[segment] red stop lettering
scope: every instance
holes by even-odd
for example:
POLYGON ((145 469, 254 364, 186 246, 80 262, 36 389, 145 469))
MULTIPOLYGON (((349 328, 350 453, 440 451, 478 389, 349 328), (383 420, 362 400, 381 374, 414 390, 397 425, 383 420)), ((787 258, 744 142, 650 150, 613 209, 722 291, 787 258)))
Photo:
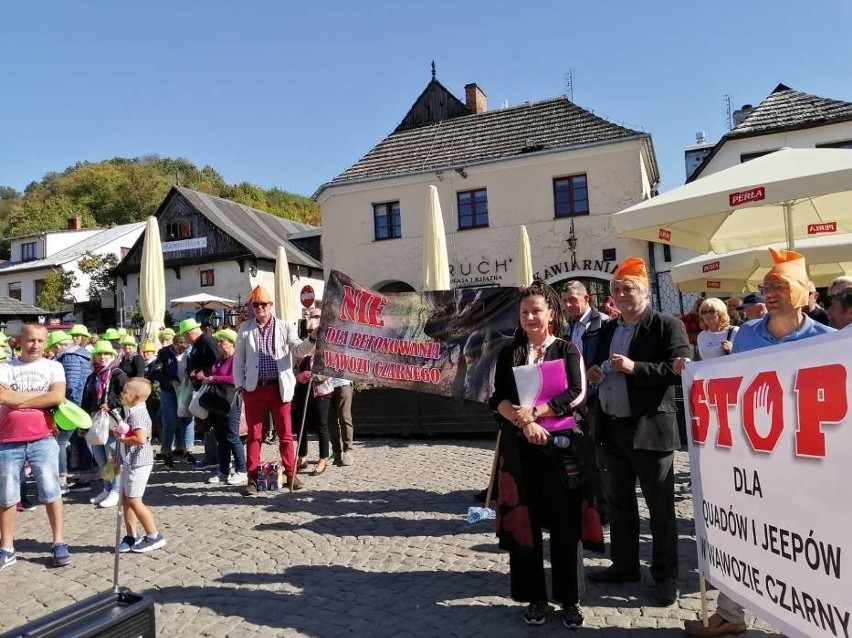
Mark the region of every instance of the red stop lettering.
POLYGON ((710 411, 708 406, 705 385, 703 379, 695 379, 689 389, 689 395, 691 418, 691 429, 693 441, 697 443, 704 443, 708 434, 710 422, 710 411))
POLYGON ((825 436, 820 427, 825 423, 840 423, 845 417, 849 408, 846 393, 847 373, 846 368, 839 363, 809 368, 798 370, 796 378, 798 425, 796 436, 796 454, 800 456, 815 457, 826 457, 825 436))
POLYGON ((760 372, 747 388, 742 398, 743 427, 748 440, 754 450, 762 452, 772 452, 784 428, 783 415, 783 404, 784 394, 776 372, 760 372))
POLYGON ((719 427, 717 437, 717 445, 723 447, 732 447, 732 435, 729 420, 729 409, 737 404, 738 393, 743 377, 734 377, 732 378, 719 378, 713 379, 708 382, 709 403, 715 407, 719 427))

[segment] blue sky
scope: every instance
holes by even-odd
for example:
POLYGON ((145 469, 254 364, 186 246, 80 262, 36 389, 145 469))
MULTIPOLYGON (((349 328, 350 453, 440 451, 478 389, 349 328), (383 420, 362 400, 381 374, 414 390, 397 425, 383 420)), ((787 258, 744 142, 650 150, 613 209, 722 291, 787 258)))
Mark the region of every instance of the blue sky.
POLYGON ((430 61, 436 61, 439 80, 462 99, 464 83, 477 82, 487 94, 490 109, 564 94, 566 72, 573 69, 575 102, 611 120, 652 134, 662 173, 663 192, 684 182, 683 150, 702 129, 713 142, 725 131, 724 95, 730 95, 732 108, 761 101, 779 82, 809 93, 852 101, 852 45, 847 30, 852 21, 852 4, 846 0, 794 3, 789 0, 722 0, 700 3, 664 0, 650 3, 617 0, 582 3, 565 0, 522 3, 497 0, 406 2, 389 0, 309 3, 279 0, 251 2, 185 1, 50 3, 36 0, 5 4, 0 32, 0 184, 23 189, 29 182, 79 161, 156 154, 212 165, 230 182, 248 181, 308 195, 358 159, 393 129, 430 79, 430 61))

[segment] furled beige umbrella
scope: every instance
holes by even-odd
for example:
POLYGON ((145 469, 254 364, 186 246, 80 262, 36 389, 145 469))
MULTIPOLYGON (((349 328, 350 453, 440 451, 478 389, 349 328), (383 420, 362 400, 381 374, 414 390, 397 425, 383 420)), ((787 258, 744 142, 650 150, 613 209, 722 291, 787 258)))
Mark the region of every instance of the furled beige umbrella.
POLYGON ((141 312, 145 321, 142 340, 156 343, 158 333, 163 326, 166 307, 166 296, 164 272, 163 254, 158 223, 156 217, 148 216, 146 223, 141 260, 140 281, 140 293, 139 300, 141 312))
POLYGON ((292 291, 289 264, 285 248, 280 245, 277 250, 276 264, 274 276, 275 306, 274 307, 276 317, 284 321, 290 322, 295 324, 298 318, 293 308, 292 291))
MULTIPOLYGON (((774 264, 766 245, 722 254, 709 253, 686 261, 672 268, 672 280, 682 292, 703 292, 715 295, 725 292, 738 293, 745 291, 755 291, 762 282, 764 276, 774 264)), ((805 239, 796 243, 796 250, 805 257, 810 277, 817 287, 828 286, 836 277, 852 274, 852 232, 805 239)))
POLYGON ((519 236, 518 253, 516 266, 517 270, 517 284, 522 287, 529 286, 533 280, 533 273, 531 257, 531 250, 528 233, 524 224, 519 227, 519 236))
POLYGON ((786 148, 706 176, 616 213, 612 218, 614 233, 619 236, 669 244, 703 253, 710 252, 721 253, 773 243, 784 242, 788 248, 795 248, 795 241, 823 233, 852 233, 852 149, 790 149, 786 148))
POLYGON ((423 236, 423 267, 424 277, 423 290, 449 290, 451 287, 446 239, 442 214, 438 192, 434 185, 430 185, 428 189, 423 236))

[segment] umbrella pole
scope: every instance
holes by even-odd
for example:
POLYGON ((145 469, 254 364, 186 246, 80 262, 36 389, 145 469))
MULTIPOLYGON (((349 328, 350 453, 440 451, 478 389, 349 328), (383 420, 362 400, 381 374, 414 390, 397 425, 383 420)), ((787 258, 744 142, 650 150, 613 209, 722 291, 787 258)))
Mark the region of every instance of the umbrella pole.
POLYGON ((793 225, 793 204, 789 202, 785 202, 783 205, 784 209, 786 233, 787 235, 787 244, 788 250, 795 250, 795 235, 793 225))
POLYGON ((307 407, 313 383, 313 377, 311 377, 308 383, 307 392, 305 398, 297 442, 294 449, 293 469, 293 473, 289 481, 290 492, 294 492, 293 484, 298 468, 298 453, 304 433, 304 429, 306 418, 307 407))

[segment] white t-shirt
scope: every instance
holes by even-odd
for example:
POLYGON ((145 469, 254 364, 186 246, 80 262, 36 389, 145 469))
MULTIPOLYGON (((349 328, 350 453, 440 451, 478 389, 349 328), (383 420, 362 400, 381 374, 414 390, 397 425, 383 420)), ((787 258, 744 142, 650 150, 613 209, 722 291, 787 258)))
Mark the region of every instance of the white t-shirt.
MULTIPOLYGON (((26 392, 47 392, 56 383, 66 383, 64 369, 59 362, 43 358, 27 364, 16 358, 6 363, 0 364, 0 382, 15 391, 26 392)), ((0 442, 15 442, 36 441, 53 434, 52 426, 48 423, 44 410, 23 408, 11 409, 0 405, 0 442)))
MULTIPOLYGON (((715 358, 726 355, 721 345, 729 339, 728 335, 729 329, 727 329, 715 332, 711 332, 707 330, 702 330, 698 335, 697 340, 699 355, 702 360, 706 360, 715 358)), ((732 343, 739 327, 732 327, 730 331, 730 340, 732 343)))

